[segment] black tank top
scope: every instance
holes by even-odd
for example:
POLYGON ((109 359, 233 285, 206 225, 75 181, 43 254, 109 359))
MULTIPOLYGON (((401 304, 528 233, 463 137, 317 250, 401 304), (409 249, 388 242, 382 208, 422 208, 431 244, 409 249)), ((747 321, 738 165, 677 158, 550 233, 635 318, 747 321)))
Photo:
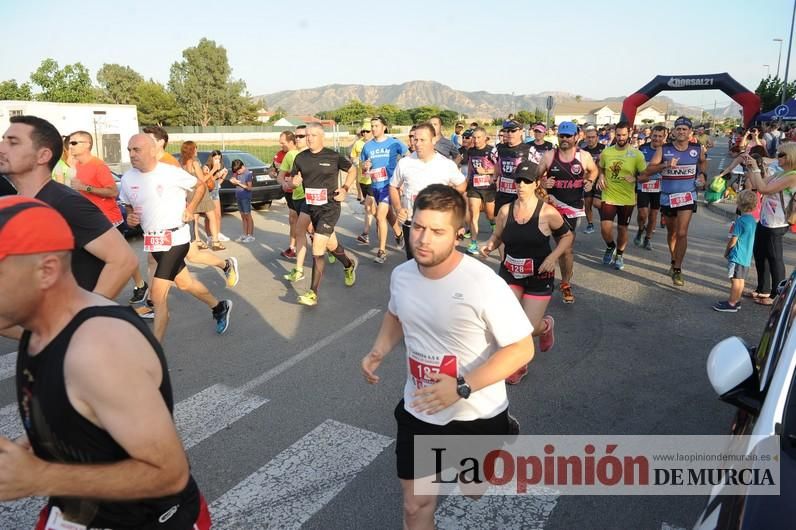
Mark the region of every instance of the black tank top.
POLYGON ((583 192, 585 170, 580 160, 579 149, 575 149, 574 159, 570 162, 563 162, 559 157, 560 152, 557 147, 554 151, 553 160, 547 174, 556 179, 554 188, 549 190, 550 194, 562 202, 579 209, 583 208, 584 202, 584 190, 583 192))
MULTIPOLYGON (((131 308, 118 306, 99 306, 82 309, 39 354, 31 357, 28 353, 31 332, 25 331, 21 339, 17 362, 17 396, 23 425, 35 454, 46 461, 77 464, 110 463, 128 459, 129 455, 107 432, 93 424, 74 409, 67 396, 64 374, 64 360, 71 338, 82 323, 93 317, 117 318, 131 324, 146 338, 157 354, 162 370, 162 381, 159 390, 170 412, 174 411, 172 391, 165 358, 161 347, 151 332, 131 308)), ((93 499, 58 497, 49 498, 49 506, 58 506, 67 520, 91 527, 122 529, 178 529, 191 528, 199 513, 199 489, 191 476, 185 489, 177 495, 125 502, 98 501, 93 499), (176 506, 180 506, 169 518, 167 512, 176 506), (158 523, 158 518, 164 519, 163 523, 158 523)))
POLYGON ((516 259, 533 259, 534 265, 534 270, 538 270, 538 266, 551 252, 549 237, 541 232, 539 228, 539 219, 541 210, 544 204, 542 200, 538 200, 536 208, 528 222, 521 224, 516 221, 514 214, 515 202, 510 203, 508 217, 501 238, 505 246, 505 254, 504 265, 509 256, 516 259))

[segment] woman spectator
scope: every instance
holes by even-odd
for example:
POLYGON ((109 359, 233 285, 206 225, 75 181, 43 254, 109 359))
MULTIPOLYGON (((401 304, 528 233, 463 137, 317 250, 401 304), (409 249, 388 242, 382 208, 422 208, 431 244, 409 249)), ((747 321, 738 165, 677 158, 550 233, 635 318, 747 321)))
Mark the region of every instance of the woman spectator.
MULTIPOLYGON (((198 248, 203 250, 209 248, 200 236, 198 223, 199 215, 204 214, 209 218, 210 224, 210 234, 212 238, 212 250, 223 250, 226 248, 218 242, 218 225, 214 213, 214 206, 209 194, 210 193, 206 193, 196 208, 194 218, 194 243, 198 248)), ((206 184, 210 188, 213 184, 209 184, 210 178, 203 170, 197 159, 197 147, 194 141, 185 141, 181 146, 181 165, 183 169, 206 184)), ((188 202, 192 201, 194 190, 187 199, 188 202)))
POLYGON ((762 196, 760 218, 755 235, 754 248, 754 255, 758 281, 756 289, 748 294, 757 303, 763 305, 772 305, 777 295, 777 287, 785 277, 783 250, 783 238, 789 228, 786 216, 786 211, 796 187, 796 143, 784 143, 778 150, 777 157, 781 171, 764 178, 762 172, 765 168, 761 168, 755 159, 748 155, 744 163, 753 168, 746 172, 753 186, 762 196))
MULTIPOLYGON (((228 174, 228 170, 224 167, 222 155, 219 150, 212 150, 206 164, 203 168, 204 172, 212 179, 215 185, 213 189, 209 194, 214 206, 213 215, 215 215, 218 234, 218 241, 229 241, 229 238, 220 232, 222 213, 219 191, 222 183, 228 174)), ((212 234, 212 224, 210 218, 211 216, 209 212, 205 217, 205 231, 212 234)), ((218 250, 222 250, 223 245, 219 245, 218 250)))

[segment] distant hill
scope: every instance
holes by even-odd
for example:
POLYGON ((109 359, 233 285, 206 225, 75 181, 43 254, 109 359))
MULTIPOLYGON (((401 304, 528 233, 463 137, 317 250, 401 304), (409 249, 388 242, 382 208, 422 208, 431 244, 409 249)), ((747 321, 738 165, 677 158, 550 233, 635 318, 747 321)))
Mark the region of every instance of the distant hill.
MULTIPOLYGON (((410 108, 428 105, 454 110, 472 117, 491 117, 504 116, 513 111, 525 109, 531 111, 537 108, 544 110, 547 96, 552 95, 556 103, 580 101, 622 101, 625 96, 620 96, 597 100, 565 92, 545 92, 529 95, 496 94, 483 91, 472 92, 460 91, 433 81, 412 81, 396 85, 374 85, 338 84, 306 89, 290 90, 255 96, 254 100, 263 99, 271 110, 281 107, 289 114, 314 114, 320 111, 336 109, 355 99, 371 105, 393 104, 401 108, 410 108)), ((652 101, 655 106, 664 111, 668 108, 670 113, 701 116, 701 109, 679 104, 665 96, 656 96, 652 101)), ((728 107, 716 109, 718 117, 737 117, 738 106, 734 103, 728 107)))

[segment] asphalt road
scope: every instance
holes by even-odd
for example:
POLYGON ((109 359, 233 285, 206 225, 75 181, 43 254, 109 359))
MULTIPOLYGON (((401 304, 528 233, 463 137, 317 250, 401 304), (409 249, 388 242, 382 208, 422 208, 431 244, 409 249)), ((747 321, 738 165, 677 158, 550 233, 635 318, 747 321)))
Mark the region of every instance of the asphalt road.
MULTIPOLYGON (((212 506, 217 528, 401 528, 401 505, 392 444, 395 434, 394 407, 400 398, 404 381, 403 352, 396 349, 381 368, 382 383, 366 386, 359 373, 360 358, 369 350, 386 306, 390 269, 403 261, 403 251, 392 251, 385 266, 371 262, 376 252, 353 241, 361 229, 361 208, 352 198, 344 207, 341 228, 342 242, 360 257, 357 285, 345 288, 340 265, 328 266, 317 308, 297 306, 295 295, 309 287, 308 279, 292 287, 280 278, 292 265, 277 253, 287 245, 286 206, 275 203, 269 211, 255 213, 257 242, 247 245, 230 243, 225 253, 239 258, 243 278, 235 289, 227 289, 219 272, 204 267, 192 269, 217 295, 233 299, 232 323, 226 336, 216 336, 209 310, 176 289, 171 296, 172 317, 165 345, 177 406, 177 419, 198 483, 212 506)), ((600 265, 604 246, 598 234, 576 236, 575 305, 564 305, 556 294, 548 310, 556 319, 556 348, 535 358, 525 381, 509 390, 511 409, 527 434, 727 434, 734 410, 718 401, 706 377, 705 363, 710 347, 732 333, 756 344, 767 313, 766 309, 747 302, 737 315, 711 311, 714 301, 726 299, 728 290, 723 253, 729 221, 702 208, 692 222, 683 288, 673 287, 667 273, 669 262, 662 230, 655 234, 652 253, 629 245, 623 272, 600 265)), ((440 528, 620 528, 651 529, 692 527, 705 499, 697 497, 549 497, 493 497, 475 501, 457 497, 444 500, 438 514, 440 528)), ((16 434, 12 369, 16 344, 1 340, 0 353, 0 434, 16 434)), ((0 505, 0 528, 30 528, 31 509, 38 503, 0 505)), ((233 238, 241 232, 237 213, 223 219, 223 231, 233 238)), ((710 161, 713 175, 727 148, 721 146, 710 161)), ((796 263, 794 247, 787 244, 786 264, 796 263)))

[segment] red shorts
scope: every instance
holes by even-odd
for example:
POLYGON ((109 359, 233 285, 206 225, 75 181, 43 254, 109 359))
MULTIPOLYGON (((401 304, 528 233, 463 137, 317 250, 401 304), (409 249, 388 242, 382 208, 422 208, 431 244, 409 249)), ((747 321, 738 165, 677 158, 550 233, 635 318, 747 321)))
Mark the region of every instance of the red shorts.
MULTIPOLYGON (((194 524, 192 530, 211 530, 211 519, 207 503, 203 496, 200 494, 200 510, 197 519, 194 524)), ((45 506, 41 511, 34 530, 46 530, 46 526, 49 515, 49 507, 45 506)))

